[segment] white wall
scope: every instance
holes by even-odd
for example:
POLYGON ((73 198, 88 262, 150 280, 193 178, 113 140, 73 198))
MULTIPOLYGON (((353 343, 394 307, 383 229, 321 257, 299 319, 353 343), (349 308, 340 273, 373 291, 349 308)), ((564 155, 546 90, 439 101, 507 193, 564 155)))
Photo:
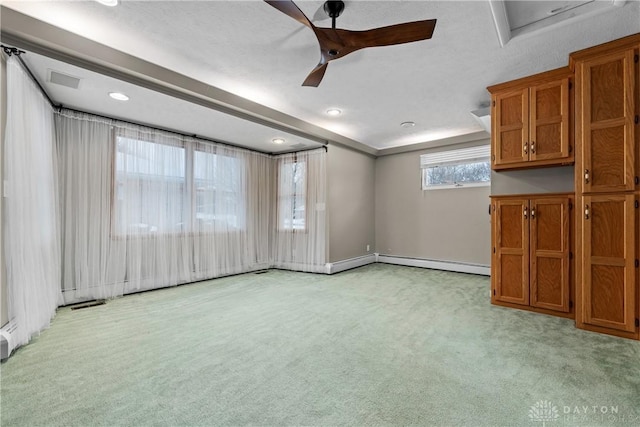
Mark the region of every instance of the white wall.
POLYGON ((371 156, 337 145, 329 145, 328 150, 327 168, 328 190, 328 200, 329 238, 328 242, 329 262, 335 262, 374 253, 375 243, 374 201, 375 197, 374 185, 376 159, 371 156), (365 249, 369 244, 369 252, 365 249))
MULTIPOLYGON (((416 151, 379 157, 376 164, 375 192, 376 251, 386 255, 485 265, 490 265, 490 217, 488 213, 490 187, 473 187, 422 191, 421 186, 420 155, 429 150, 416 151)), ((490 143, 486 140, 464 145, 468 146, 490 143)))
POLYGON ((574 166, 560 166, 558 167, 552 167, 507 171, 492 172, 491 181, 491 195, 528 194, 563 192, 573 192, 575 187, 574 182, 574 166))
MULTIPOLYGON (((0 155, 0 189, 0 280, 0 325, 4 326, 8 322, 7 301, 6 276, 4 253, 4 243, 3 232, 4 226, 3 222, 4 196, 4 178, 2 155, 0 155)), ((7 87, 6 74, 6 62, 4 56, 0 55, 0 146, 0 153, 4 153, 4 143, 6 123, 6 91, 7 87)))

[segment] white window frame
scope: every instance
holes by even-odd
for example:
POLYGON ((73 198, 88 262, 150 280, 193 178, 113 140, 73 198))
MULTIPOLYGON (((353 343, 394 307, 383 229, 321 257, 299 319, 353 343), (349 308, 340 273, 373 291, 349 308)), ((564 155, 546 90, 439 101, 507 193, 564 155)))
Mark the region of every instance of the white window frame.
POLYGON ((429 190, 450 189, 476 187, 484 187, 490 185, 490 180, 484 181, 455 182, 446 184, 430 184, 427 182, 428 170, 435 167, 445 167, 476 163, 488 163, 490 169, 490 145, 481 145, 472 147, 453 149, 427 153, 420 156, 421 179, 421 186, 422 190, 429 190))

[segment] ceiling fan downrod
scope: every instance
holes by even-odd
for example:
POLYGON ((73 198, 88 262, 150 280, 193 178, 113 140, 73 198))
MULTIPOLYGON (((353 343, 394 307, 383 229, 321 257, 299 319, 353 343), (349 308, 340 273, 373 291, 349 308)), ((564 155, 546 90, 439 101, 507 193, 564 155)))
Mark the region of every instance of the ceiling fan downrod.
POLYGON ((345 5, 342 0, 329 0, 324 3, 324 10, 327 15, 332 19, 332 28, 335 29, 336 27, 336 18, 340 16, 344 9, 345 5))

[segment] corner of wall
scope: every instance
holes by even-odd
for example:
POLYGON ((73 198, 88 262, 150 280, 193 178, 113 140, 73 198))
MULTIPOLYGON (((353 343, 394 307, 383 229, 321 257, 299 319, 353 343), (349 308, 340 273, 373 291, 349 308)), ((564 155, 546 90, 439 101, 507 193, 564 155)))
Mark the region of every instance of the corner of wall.
MULTIPOLYGON (((3 216, 4 204, 4 177, 3 162, 0 160, 0 190, 0 325, 3 326, 8 323, 7 289, 6 273, 4 253, 4 238, 3 234, 4 224, 3 216)), ((4 143, 6 123, 6 91, 7 87, 6 76, 6 60, 4 55, 0 55, 0 153, 4 153, 4 143)), ((3 154, 0 159, 4 157, 3 154)))

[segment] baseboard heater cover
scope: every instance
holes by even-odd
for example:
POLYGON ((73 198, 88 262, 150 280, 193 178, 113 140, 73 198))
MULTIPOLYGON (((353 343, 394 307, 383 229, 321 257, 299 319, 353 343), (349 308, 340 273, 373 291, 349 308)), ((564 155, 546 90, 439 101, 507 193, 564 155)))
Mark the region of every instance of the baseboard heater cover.
POLYGON ((370 264, 377 262, 377 254, 370 254, 362 256, 326 264, 326 274, 332 274, 355 268, 370 264))
POLYGON ((17 324, 14 318, 3 326, 0 330, 0 359, 4 360, 8 358, 15 347, 12 337, 13 333, 17 328, 17 324))
POLYGON ((433 260, 416 258, 392 256, 391 255, 377 254, 377 262, 391 264, 425 268, 457 272, 489 276, 491 275, 490 266, 478 264, 465 263, 449 261, 433 260))

